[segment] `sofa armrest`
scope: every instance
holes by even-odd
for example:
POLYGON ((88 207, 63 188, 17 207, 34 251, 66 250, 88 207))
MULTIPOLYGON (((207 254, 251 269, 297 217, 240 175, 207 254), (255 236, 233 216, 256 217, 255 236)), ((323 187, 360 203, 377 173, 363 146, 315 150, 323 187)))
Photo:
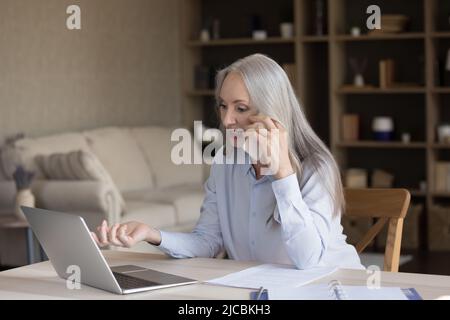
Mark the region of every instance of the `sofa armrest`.
POLYGON ((102 219, 106 219, 110 225, 120 221, 121 210, 120 201, 114 194, 113 188, 107 183, 98 181, 76 180, 36 180, 31 187, 36 198, 36 206, 46 209, 67 212, 77 213, 91 221, 90 225, 99 223, 102 219), (98 216, 90 218, 89 214, 98 216))
POLYGON ((8 214, 12 214, 10 213, 13 212, 15 204, 16 188, 15 183, 12 181, 0 181, 0 214, 3 212, 8 212, 8 214))

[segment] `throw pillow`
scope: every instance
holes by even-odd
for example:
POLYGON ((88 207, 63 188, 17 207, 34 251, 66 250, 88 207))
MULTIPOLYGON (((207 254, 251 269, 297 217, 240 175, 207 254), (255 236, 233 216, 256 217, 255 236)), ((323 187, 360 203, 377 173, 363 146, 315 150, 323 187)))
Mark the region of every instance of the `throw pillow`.
POLYGON ((36 163, 46 178, 54 180, 93 180, 106 182, 112 186, 116 197, 117 197, 123 210, 125 207, 125 202, 120 192, 109 174, 101 162, 93 153, 80 150, 66 153, 56 153, 48 155, 39 155, 35 157, 36 163))

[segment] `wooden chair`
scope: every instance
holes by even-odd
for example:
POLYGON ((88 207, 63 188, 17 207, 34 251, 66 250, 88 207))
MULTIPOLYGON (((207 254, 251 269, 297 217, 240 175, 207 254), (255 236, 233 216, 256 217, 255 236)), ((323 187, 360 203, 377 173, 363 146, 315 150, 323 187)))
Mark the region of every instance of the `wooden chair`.
POLYGON ((410 201, 410 194, 408 190, 404 189, 352 189, 346 188, 344 191, 346 203, 346 210, 345 215, 350 217, 371 218, 379 218, 376 222, 368 231, 362 239, 357 243, 356 249, 359 254, 372 242, 375 237, 382 229, 384 225, 388 222, 388 228, 385 252, 384 257, 384 271, 398 272, 403 224, 404 217, 406 216, 410 201))

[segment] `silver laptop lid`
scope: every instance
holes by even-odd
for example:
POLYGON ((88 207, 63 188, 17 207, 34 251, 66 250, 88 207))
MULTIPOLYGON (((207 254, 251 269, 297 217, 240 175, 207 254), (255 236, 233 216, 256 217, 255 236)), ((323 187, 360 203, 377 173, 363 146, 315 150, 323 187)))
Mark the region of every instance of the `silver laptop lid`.
POLYGON ((62 278, 67 279, 72 273, 69 267, 73 268, 73 266, 79 267, 81 279, 81 283, 120 294, 122 291, 118 284, 101 252, 93 239, 87 226, 82 218, 76 215, 22 206, 20 206, 27 219, 34 233, 44 249, 58 275, 62 278))

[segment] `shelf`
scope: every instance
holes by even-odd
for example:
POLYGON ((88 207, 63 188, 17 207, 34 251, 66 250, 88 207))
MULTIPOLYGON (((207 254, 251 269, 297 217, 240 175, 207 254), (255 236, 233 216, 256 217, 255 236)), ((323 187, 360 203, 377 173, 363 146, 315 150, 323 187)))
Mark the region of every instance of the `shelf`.
POLYGON ((383 142, 364 140, 366 141, 346 142, 338 142, 336 147, 347 148, 387 148, 410 149, 415 149, 426 148, 426 142, 416 142, 404 143, 399 141, 393 142, 383 142))
POLYGON ((394 87, 390 88, 382 89, 378 87, 369 88, 341 88, 337 90, 337 94, 421 94, 426 92, 426 87, 408 87, 394 87))
POLYGON ((435 149, 450 149, 450 144, 440 143, 435 143, 431 146, 435 149))
POLYGON ((185 93, 189 96, 203 96, 207 97, 209 96, 213 96, 215 95, 215 91, 213 90, 208 90, 204 89, 206 90, 190 90, 185 93))
POLYGON ((195 41, 189 41, 186 45, 193 47, 216 46, 220 46, 243 45, 254 45, 277 44, 295 44, 295 38, 286 39, 288 38, 274 37, 263 40, 255 40, 251 38, 231 38, 227 39, 211 40, 206 42, 197 40, 195 41))
POLYGON ((330 40, 329 36, 300 36, 299 39, 302 42, 309 43, 324 42, 328 42, 329 38, 330 40))
POLYGON ((358 36, 346 35, 339 35, 335 36, 335 40, 340 41, 350 42, 355 41, 367 41, 390 40, 400 40, 404 39, 406 40, 425 39, 425 33, 396 33, 394 34, 388 34, 366 35, 368 34, 358 36))
POLYGON ((433 32, 431 33, 431 37, 436 38, 450 38, 450 31, 440 31, 438 32, 433 32))
POLYGON ((450 93, 450 87, 435 87, 433 88, 432 89, 432 93, 450 93))
POLYGON ((435 191, 430 194, 434 197, 448 198, 446 197, 449 197, 450 199, 450 192, 440 191, 435 191))

